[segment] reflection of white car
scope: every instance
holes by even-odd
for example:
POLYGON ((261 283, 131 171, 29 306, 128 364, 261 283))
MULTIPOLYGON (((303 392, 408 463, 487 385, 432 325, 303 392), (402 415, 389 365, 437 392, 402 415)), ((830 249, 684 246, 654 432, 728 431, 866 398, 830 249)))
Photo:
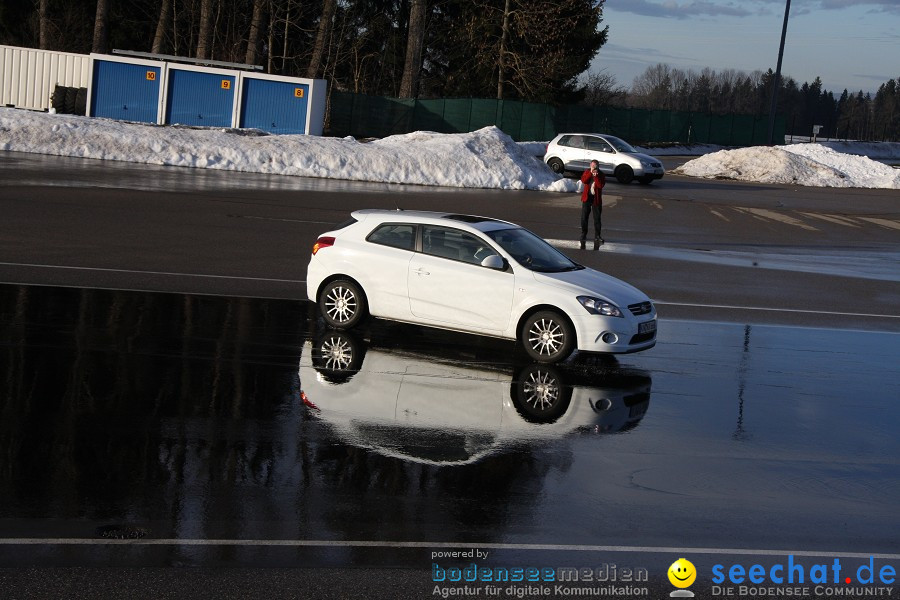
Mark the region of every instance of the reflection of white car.
POLYGON ((620 183, 629 184, 636 178, 640 183, 647 184, 663 177, 665 172, 662 163, 656 158, 639 152, 622 139, 610 135, 591 133, 558 134, 547 146, 544 160, 554 172, 561 174, 567 171, 581 172, 589 167, 591 160, 597 160, 601 171, 608 175, 615 176, 620 183))
POLYGON ((307 295, 317 304, 328 326, 345 330, 358 325, 367 314, 386 319, 519 341, 533 360, 550 363, 566 359, 574 349, 604 353, 638 352, 652 347, 656 341, 657 317, 653 304, 643 292, 611 276, 575 263, 535 234, 512 223, 484 217, 419 211, 357 210, 348 222, 318 237, 307 270, 307 295))
POLYGON ((611 369, 607 374, 578 373, 572 369, 532 363, 513 369, 497 370, 421 354, 369 347, 348 332, 329 330, 303 350, 299 373, 303 400, 316 416, 330 423, 346 442, 405 460, 441 465, 468 464, 513 443, 559 438, 572 431, 617 432, 632 429, 644 415, 649 403, 651 380, 646 374, 611 369))

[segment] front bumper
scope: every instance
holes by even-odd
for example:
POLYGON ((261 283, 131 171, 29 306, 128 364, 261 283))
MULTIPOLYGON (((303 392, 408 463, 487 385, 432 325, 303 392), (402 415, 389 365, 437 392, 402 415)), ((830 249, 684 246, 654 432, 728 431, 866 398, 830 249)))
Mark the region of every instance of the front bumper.
POLYGON ((655 179, 663 179, 665 172, 664 168, 642 168, 635 171, 635 177, 638 178, 655 179))
POLYGON ((629 315, 622 317, 609 317, 589 314, 583 317, 579 317, 573 320, 578 342, 578 350, 587 352, 610 353, 622 354, 638 352, 651 348, 655 345, 657 337, 657 318, 655 310, 651 313, 637 316, 629 315))

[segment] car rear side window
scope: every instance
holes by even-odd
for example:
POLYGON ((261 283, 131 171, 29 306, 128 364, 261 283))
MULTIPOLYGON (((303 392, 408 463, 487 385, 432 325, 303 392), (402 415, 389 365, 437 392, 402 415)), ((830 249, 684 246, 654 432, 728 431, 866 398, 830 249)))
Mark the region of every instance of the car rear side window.
POLYGON ((574 148, 585 149, 585 141, 584 136, 573 135, 567 137, 560 140, 559 144, 562 145, 574 148))
POLYGON ((413 250, 415 241, 415 226, 411 224, 393 224, 383 224, 378 227, 366 238, 368 242, 406 250, 413 250))

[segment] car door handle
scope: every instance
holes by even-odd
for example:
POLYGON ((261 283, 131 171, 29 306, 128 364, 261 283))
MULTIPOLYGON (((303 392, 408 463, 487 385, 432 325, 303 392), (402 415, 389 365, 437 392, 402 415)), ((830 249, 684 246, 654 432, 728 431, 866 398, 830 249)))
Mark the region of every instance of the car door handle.
POLYGON ((418 275, 430 275, 430 272, 429 272, 424 269, 420 267, 420 268, 414 270, 412 271, 418 275))

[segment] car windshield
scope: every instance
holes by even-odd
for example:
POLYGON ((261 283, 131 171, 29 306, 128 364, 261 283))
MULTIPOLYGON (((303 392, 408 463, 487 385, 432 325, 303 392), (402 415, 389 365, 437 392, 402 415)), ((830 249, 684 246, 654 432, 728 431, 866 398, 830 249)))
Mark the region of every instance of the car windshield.
POLYGON ((520 264, 530 270, 540 272, 558 272, 578 270, 585 268, 572 261, 541 238, 528 230, 521 228, 505 228, 484 233, 494 241, 520 264))
POLYGON ((623 140, 613 136, 606 136, 605 138, 617 151, 622 152, 629 152, 633 153, 637 151, 633 147, 623 140))

